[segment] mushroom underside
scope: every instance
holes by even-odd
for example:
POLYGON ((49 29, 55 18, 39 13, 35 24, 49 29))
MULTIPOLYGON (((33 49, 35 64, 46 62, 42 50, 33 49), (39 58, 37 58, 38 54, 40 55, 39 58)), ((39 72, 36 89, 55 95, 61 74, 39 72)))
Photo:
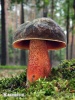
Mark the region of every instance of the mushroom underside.
MULTIPOLYGON (((62 41, 56 40, 45 40, 47 45, 47 49, 50 50, 55 50, 60 49, 66 47, 66 43, 62 41)), ((25 40, 23 39, 21 40, 16 40, 13 44, 13 45, 15 48, 24 49, 29 49, 30 40, 38 40, 36 39, 25 40)), ((42 39, 38 39, 39 40, 44 40, 42 39)))

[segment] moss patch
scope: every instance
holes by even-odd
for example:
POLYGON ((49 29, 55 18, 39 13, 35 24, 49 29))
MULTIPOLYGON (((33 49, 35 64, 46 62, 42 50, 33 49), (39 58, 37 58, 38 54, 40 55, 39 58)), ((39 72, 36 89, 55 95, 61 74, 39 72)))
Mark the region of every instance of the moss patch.
POLYGON ((0 80, 0 96, 1 100, 11 100, 9 99, 14 100, 75 100, 75 59, 71 60, 67 61, 67 60, 62 62, 62 64, 55 68, 52 68, 52 70, 51 74, 48 79, 40 79, 33 83, 31 84, 30 82, 27 86, 26 79, 26 70, 19 75, 11 78, 5 78, 0 80), (11 94, 16 95, 16 97, 14 96, 10 96, 13 95, 11 94), (4 93, 6 93, 6 96, 4 96, 4 93))

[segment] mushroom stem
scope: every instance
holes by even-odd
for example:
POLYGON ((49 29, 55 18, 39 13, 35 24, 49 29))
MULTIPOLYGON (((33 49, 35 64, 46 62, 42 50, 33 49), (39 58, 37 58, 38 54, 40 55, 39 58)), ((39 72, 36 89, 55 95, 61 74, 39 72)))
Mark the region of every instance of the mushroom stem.
POLYGON ((51 69, 50 62, 49 58, 48 53, 46 42, 47 41, 39 40, 31 40, 30 43, 30 48, 29 46, 30 50, 29 55, 29 59, 27 73, 27 79, 29 82, 33 82, 39 79, 40 78, 44 78, 49 76, 51 69))

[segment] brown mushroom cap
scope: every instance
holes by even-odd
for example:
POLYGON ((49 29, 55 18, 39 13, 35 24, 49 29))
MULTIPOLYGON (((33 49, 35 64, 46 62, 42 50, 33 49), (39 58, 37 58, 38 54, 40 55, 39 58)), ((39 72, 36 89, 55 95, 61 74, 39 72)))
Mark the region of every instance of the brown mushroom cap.
POLYGON ((45 40, 47 41, 47 45, 48 49, 56 50, 57 49, 64 48, 66 46, 66 42, 65 35, 61 28, 59 27, 57 23, 55 23, 52 19, 48 18, 39 18, 32 21, 33 22, 28 22, 21 25, 17 30, 14 35, 14 40, 13 45, 15 48, 24 49, 29 49, 29 44, 30 40, 36 39, 41 40, 45 40))

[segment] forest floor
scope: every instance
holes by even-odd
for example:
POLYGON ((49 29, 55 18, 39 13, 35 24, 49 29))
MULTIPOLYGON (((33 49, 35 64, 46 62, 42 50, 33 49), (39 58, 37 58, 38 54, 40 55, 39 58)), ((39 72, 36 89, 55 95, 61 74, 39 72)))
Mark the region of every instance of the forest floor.
POLYGON ((63 61, 62 64, 57 67, 52 68, 51 73, 51 74, 48 79, 44 78, 45 79, 40 79, 33 83, 28 83, 27 85, 26 72, 26 67, 23 67, 23 70, 22 67, 18 67, 18 69, 13 67, 12 70, 9 66, 5 67, 8 68, 6 69, 2 67, 2 70, 0 65, 0 100, 75 100, 75 59, 72 60, 67 61, 69 60, 67 60, 63 61))
POLYGON ((0 79, 7 78, 15 77, 16 76, 20 75, 24 70, 25 69, 0 69, 0 79))

